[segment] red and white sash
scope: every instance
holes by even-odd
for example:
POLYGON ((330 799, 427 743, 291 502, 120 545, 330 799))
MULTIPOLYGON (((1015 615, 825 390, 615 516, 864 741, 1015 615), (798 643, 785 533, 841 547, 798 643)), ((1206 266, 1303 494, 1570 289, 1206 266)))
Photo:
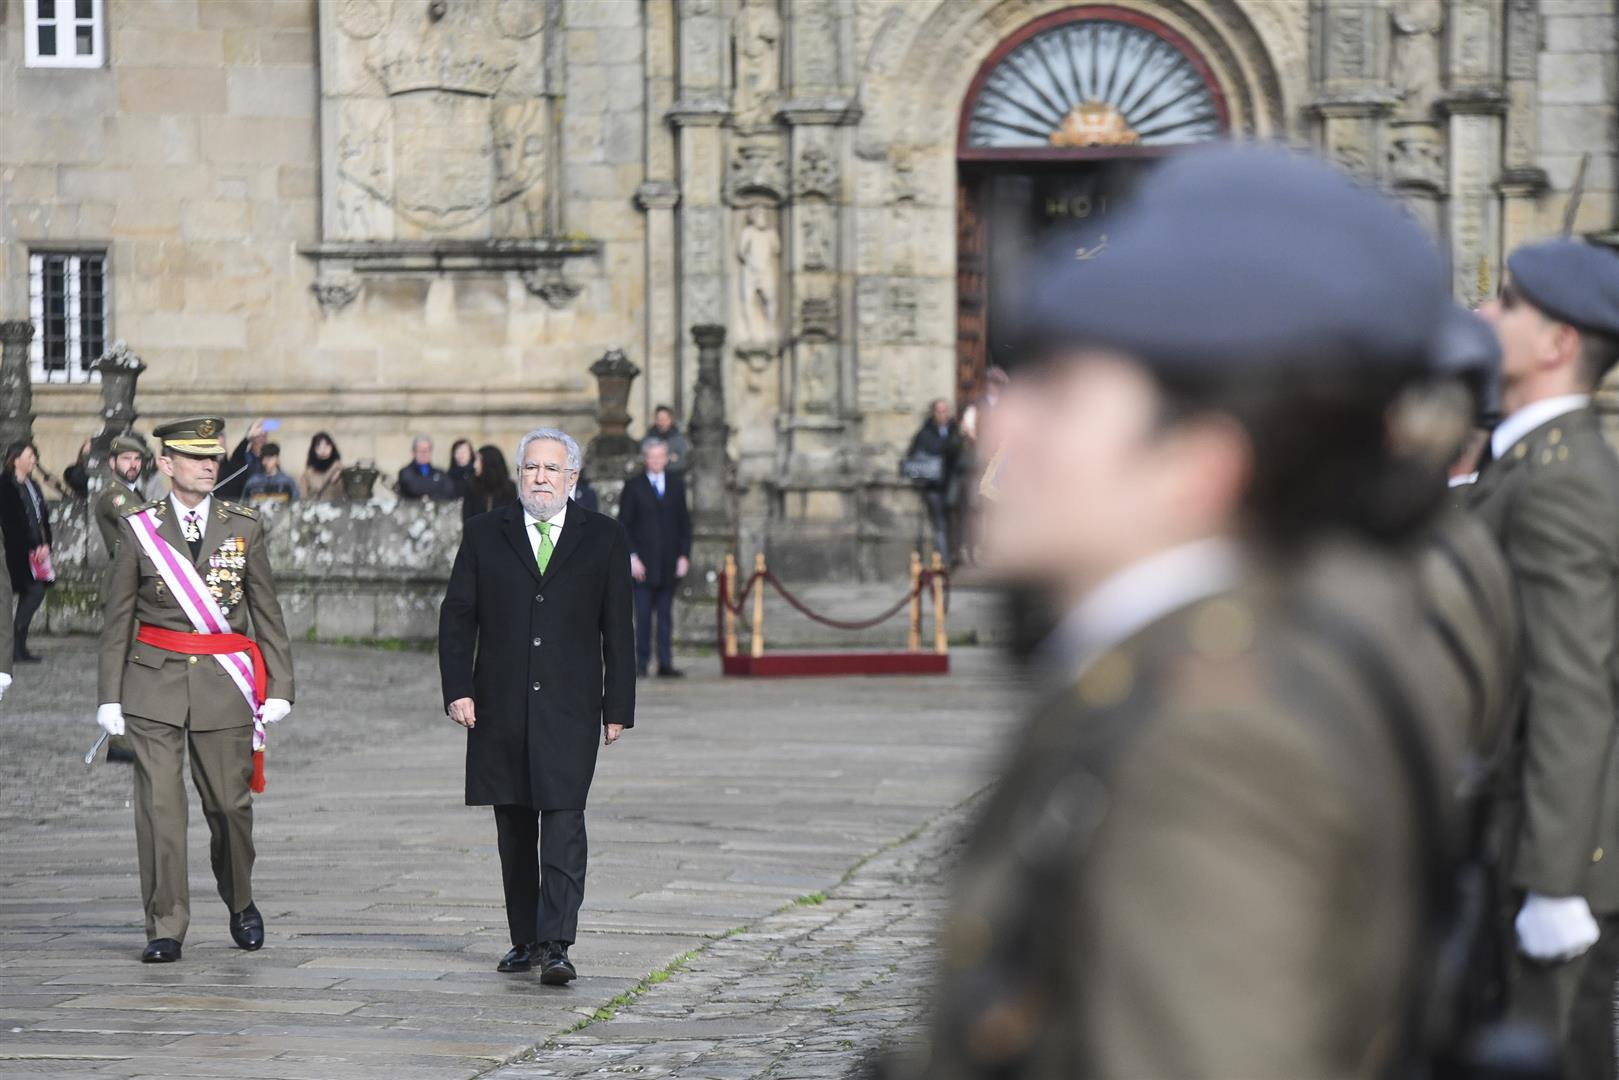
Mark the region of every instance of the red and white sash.
MULTIPOLYGON (((224 614, 191 560, 180 555, 173 546, 159 535, 157 517, 152 509, 129 516, 130 521, 138 541, 197 633, 225 635, 234 634, 224 614)), ((265 745, 265 726, 262 719, 262 702, 257 699, 252 656, 248 650, 214 655, 243 695, 253 715, 253 750, 262 751, 265 745)))

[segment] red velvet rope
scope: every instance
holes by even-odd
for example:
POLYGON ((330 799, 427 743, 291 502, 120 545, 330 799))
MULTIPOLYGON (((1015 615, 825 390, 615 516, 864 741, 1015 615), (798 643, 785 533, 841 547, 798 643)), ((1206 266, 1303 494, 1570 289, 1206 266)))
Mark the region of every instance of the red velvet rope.
POLYGON ((724 641, 724 613, 727 609, 738 618, 743 615, 748 596, 761 579, 771 585, 793 609, 818 624, 845 631, 857 631, 872 628, 894 617, 914 599, 931 587, 935 576, 942 580, 945 590, 945 609, 948 613, 949 599, 949 575, 947 571, 923 569, 915 585, 892 606, 881 613, 867 619, 839 620, 816 613, 784 586, 781 581, 768 571, 756 571, 750 576, 734 604, 730 600, 728 584, 724 576, 720 577, 716 613, 717 637, 723 653, 724 641))

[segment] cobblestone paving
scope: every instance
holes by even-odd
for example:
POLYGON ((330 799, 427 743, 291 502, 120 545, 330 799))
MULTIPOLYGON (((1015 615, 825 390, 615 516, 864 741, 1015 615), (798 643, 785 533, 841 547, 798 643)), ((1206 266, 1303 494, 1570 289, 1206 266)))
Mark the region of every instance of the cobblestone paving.
POLYGON ((495 1071, 488 1080, 525 1080, 626 1074, 648 1078, 677 1077, 686 1080, 823 1080, 860 1076, 868 1059, 918 1037, 933 969, 932 947, 945 898, 944 883, 967 812, 963 804, 940 816, 915 835, 861 864, 828 893, 808 897, 698 951, 665 980, 648 985, 605 1018, 547 1042, 526 1061, 495 1071))
POLYGON ((844 1053, 853 1012, 901 1010, 911 959, 885 960, 875 979, 855 958, 922 947, 929 901, 869 877, 917 847, 893 848, 844 880, 850 867, 942 815, 981 786, 1012 708, 993 656, 962 649, 949 679, 733 681, 715 676, 713 660, 690 660, 691 679, 643 683, 638 728, 602 756, 589 814, 592 854, 574 986, 560 992, 492 970, 507 945, 490 813, 462 806, 463 735, 443 718, 431 655, 299 645, 299 704, 272 736, 268 791, 257 803, 255 897, 269 924, 266 949, 251 955, 232 949, 208 869, 206 830, 193 798, 190 856, 193 922, 180 965, 144 966, 127 768, 103 763, 88 773, 78 760, 94 737, 94 655, 88 640, 43 641, 48 663, 24 668, 0 707, 0 1077, 242 1077, 295 1080, 461 1080, 519 1061, 554 1037, 569 1066, 609 1068, 616 1052, 604 1037, 641 1016, 687 1025, 675 1041, 712 1040, 702 1076, 730 1076, 720 1044, 739 1037, 737 1069, 764 1055, 791 1066, 793 1044, 844 1053), (647 1016, 660 994, 726 980, 726 965, 736 965, 735 994, 759 993, 764 965, 794 987, 748 1016, 709 1015, 724 999, 672 1017, 647 1016), (673 960, 709 947, 614 1019, 560 1036, 673 960), (845 961, 808 975, 816 949, 845 961), (788 907, 797 896, 828 893, 821 905, 788 907))

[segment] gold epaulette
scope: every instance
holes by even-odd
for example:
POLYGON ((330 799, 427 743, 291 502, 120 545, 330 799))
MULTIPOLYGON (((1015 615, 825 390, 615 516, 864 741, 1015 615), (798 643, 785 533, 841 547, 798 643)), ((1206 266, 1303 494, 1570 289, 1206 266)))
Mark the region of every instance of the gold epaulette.
POLYGON ((167 497, 161 497, 122 511, 120 516, 129 517, 147 510, 156 510, 160 518, 165 514, 164 508, 168 503, 167 497))
POLYGON ((224 500, 218 500, 218 504, 221 509, 252 520, 259 516, 258 510, 252 507, 224 500))

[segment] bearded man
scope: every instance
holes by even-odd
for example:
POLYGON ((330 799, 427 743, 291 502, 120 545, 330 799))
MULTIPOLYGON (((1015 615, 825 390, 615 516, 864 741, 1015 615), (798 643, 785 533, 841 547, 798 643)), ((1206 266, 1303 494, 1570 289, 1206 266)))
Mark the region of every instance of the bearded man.
POLYGON ((577 976, 567 950, 575 941, 588 859, 584 811, 600 745, 613 745, 633 723, 636 674, 629 544, 623 527, 611 517, 587 510, 569 498, 581 465, 580 447, 564 432, 541 427, 523 436, 516 453, 520 502, 468 520, 441 609, 438 647, 445 711, 467 733, 466 803, 494 806, 511 945, 496 970, 513 974, 539 968, 543 984, 562 986, 577 976))

